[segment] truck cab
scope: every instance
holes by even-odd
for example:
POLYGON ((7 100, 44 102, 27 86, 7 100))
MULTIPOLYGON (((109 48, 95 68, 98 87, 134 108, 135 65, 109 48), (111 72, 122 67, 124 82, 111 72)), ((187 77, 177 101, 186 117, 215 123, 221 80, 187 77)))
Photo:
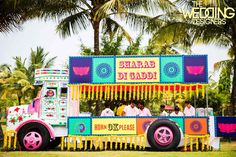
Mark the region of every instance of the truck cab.
POLYGON ((40 86, 41 88, 36 98, 34 98, 31 104, 11 107, 8 109, 7 122, 7 130, 16 130, 20 145, 23 149, 28 150, 42 150, 50 145, 56 145, 60 143, 60 137, 68 135, 67 134, 66 124, 67 122, 68 88, 68 70, 66 69, 61 70, 55 69, 37 69, 35 72, 35 86, 40 86))

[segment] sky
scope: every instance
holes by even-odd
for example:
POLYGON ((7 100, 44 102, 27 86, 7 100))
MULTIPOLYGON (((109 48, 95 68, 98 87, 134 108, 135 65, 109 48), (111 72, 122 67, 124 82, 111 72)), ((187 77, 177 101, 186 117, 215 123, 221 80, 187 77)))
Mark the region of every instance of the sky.
MULTIPOLYGON (((50 52, 49 57, 57 56, 54 68, 62 68, 68 59, 69 56, 75 56, 79 55, 80 50, 80 46, 82 43, 89 47, 93 47, 93 31, 91 27, 84 31, 81 31, 77 34, 71 36, 64 39, 56 32, 56 23, 52 21, 35 20, 31 20, 23 24, 22 30, 15 31, 10 33, 0 34, 0 64, 5 64, 5 63, 13 65, 14 61, 12 58, 15 56, 20 56, 23 58, 29 57, 31 49, 36 50, 36 46, 41 46, 46 52, 50 52)), ((208 54, 208 61, 209 71, 213 73, 213 67, 214 63, 218 61, 227 59, 227 48, 222 48, 211 45, 196 45, 192 47, 192 54, 208 54)), ((142 47, 147 47, 148 37, 144 35, 142 43, 142 47)), ((133 39, 137 36, 137 33, 133 33, 133 31, 128 28, 128 32, 129 31, 133 39)), ((217 81, 219 77, 219 73, 217 73, 212 77, 217 81)))

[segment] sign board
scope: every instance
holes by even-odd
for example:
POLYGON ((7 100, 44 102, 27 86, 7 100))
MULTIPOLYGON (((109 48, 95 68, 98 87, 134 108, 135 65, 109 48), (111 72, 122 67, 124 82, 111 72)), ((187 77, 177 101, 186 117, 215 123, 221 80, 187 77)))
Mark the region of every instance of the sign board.
POLYGON ((95 135, 108 135, 113 134, 113 135, 117 134, 122 135, 135 135, 136 133, 136 118, 93 118, 92 121, 92 134, 95 135))
POLYGON ((94 84, 121 84, 128 83, 132 84, 141 83, 201 83, 208 83, 208 74, 207 55, 176 55, 174 56, 86 56, 70 57, 69 72, 69 84, 81 84, 85 83, 94 84))

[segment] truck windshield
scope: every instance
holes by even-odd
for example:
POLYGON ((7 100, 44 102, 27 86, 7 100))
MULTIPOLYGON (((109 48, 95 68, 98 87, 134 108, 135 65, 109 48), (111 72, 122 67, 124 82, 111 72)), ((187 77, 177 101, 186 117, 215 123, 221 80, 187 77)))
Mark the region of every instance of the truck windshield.
POLYGON ((67 96, 67 88, 66 87, 62 87, 61 90, 61 98, 66 98, 67 96))

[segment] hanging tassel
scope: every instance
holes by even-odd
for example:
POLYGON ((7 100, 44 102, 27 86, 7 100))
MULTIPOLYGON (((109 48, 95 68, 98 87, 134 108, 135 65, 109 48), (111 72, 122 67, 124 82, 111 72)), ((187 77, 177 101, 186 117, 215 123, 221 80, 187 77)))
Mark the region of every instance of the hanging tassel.
MULTIPOLYGON (((163 94, 167 95, 166 94, 166 86, 165 85, 161 87, 163 87, 163 94)), ((167 89, 167 91, 168 91, 168 90, 167 89)))
POLYGON ((100 148, 98 149, 103 150, 103 137, 101 136, 99 137, 99 141, 100 143, 99 144, 100 148))
POLYGON ((138 84, 137 89, 137 100, 139 100, 140 96, 140 86, 138 84))
POLYGON ((161 91, 161 85, 158 85, 158 100, 160 97, 160 93, 161 95, 160 89, 161 91))
POLYGON ((118 89, 116 88, 118 88, 116 84, 115 86, 115 100, 117 100, 118 93, 118 89))
POLYGON ((127 94, 127 85, 125 85, 124 88, 124 99, 126 102, 127 94))
POLYGON ((186 100, 187 98, 187 87, 188 86, 184 85, 184 96, 186 100))
POLYGON ((176 97, 176 85, 173 86, 174 90, 173 88, 174 96, 174 100, 176 97))
POLYGON ((88 136, 85 136, 85 145, 84 150, 87 150, 87 140, 88 136))
POLYGON ((192 85, 189 86, 189 90, 190 100, 192 96, 192 85))
POLYGON ((168 85, 168 91, 167 92, 169 98, 171 92, 170 91, 170 85, 168 85))
POLYGON ((90 151, 92 149, 93 143, 93 137, 91 137, 90 144, 90 151))
POLYGON ((108 137, 105 136, 104 139, 105 137, 105 148, 103 149, 107 150, 107 147, 108 137))
POLYGON ((155 99, 156 95, 156 85, 151 86, 153 87, 152 95, 152 99, 155 99))
POLYGON ((138 143, 137 138, 139 136, 134 137, 135 140, 134 141, 134 148, 136 151, 137 147, 137 141, 138 143))
POLYGON ((100 85, 100 100, 102 100, 103 94, 103 86, 100 85))
POLYGON ((99 87, 99 85, 97 85, 96 88, 96 100, 98 100, 99 87))
POLYGON ((128 141, 127 143, 128 139, 127 140, 128 137, 126 135, 125 140, 125 148, 123 149, 127 150, 127 145, 128 141))
POLYGON ((86 86, 84 84, 83 89, 83 100, 87 99, 86 98, 86 86))
POLYGON ((107 100, 107 86, 105 86, 104 95, 104 100, 107 100))
POLYGON ((110 136, 110 150, 114 149, 113 148, 113 136, 110 136))
POLYGON ((152 89, 151 91, 151 85, 149 85, 149 94, 148 98, 150 101, 152 93, 151 94, 152 89))
POLYGON ((133 100, 137 99, 136 98, 136 86, 133 86, 133 100))
POLYGON ((99 144, 99 137, 95 137, 95 150, 98 150, 99 144))
POLYGON ((94 100, 94 91, 95 89, 93 84, 92 87, 92 92, 91 90, 92 94, 91 100, 94 100))
POLYGON ((123 142, 123 137, 120 137, 120 150, 124 149, 122 148, 123 142))
POLYGON ((133 138, 134 137, 130 136, 130 149, 132 149, 132 146, 133 138))
POLYGON ((196 86, 196 96, 198 99, 199 95, 199 92, 198 83, 196 86))
POLYGON ((107 89, 107 100, 110 100, 110 95, 111 89, 110 91, 110 86, 108 84, 107 89))
POLYGON ((115 151, 117 149, 118 145, 118 137, 115 137, 115 141, 116 139, 115 144, 115 151))
MULTIPOLYGON (((83 97, 82 94, 82 85, 80 83, 79 88, 79 95, 81 101, 83 97)), ((77 89, 76 88, 76 90, 77 90, 77 89)))
POLYGON ((145 88, 145 98, 143 99, 147 100, 147 96, 148 90, 147 89, 148 85, 146 83, 145 88))
POLYGON ((182 92, 182 87, 183 86, 179 85, 179 94, 181 98, 182 92))
POLYGON ((205 87, 206 86, 202 85, 202 97, 204 100, 205 96, 205 87))
POLYGON ((131 100, 132 88, 131 84, 130 86, 129 84, 129 100, 131 100))
POLYGON ((111 100, 113 100, 113 95, 114 87, 115 86, 111 85, 111 100))
POLYGON ((79 141, 79 149, 81 150, 83 146, 82 143, 83 145, 82 136, 80 136, 79 139, 80 143, 79 141))
POLYGON ((89 87, 88 92, 88 100, 90 100, 91 94, 91 85, 89 85, 88 89, 89 87))
POLYGON ((122 100, 122 91, 123 93, 122 89, 122 85, 120 85, 120 93, 119 100, 122 100))
POLYGON ((142 84, 141 91, 141 100, 143 100, 144 87, 142 84))

